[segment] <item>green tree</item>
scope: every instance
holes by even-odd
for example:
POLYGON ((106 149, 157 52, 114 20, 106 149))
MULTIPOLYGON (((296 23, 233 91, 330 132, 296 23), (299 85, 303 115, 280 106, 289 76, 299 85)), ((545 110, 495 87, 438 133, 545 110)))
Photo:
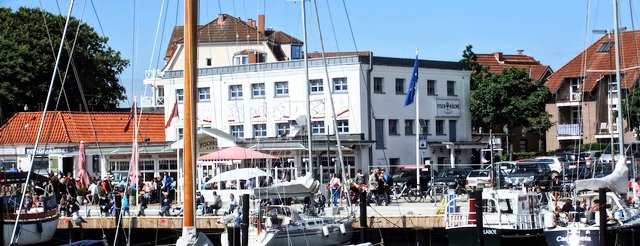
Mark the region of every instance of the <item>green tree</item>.
MULTIPOLYGON (((57 53, 65 22, 65 17, 49 13, 39 9, 21 8, 14 12, 8 8, 0 8, 0 122, 4 122, 12 114, 23 109, 26 104, 31 109, 36 109, 40 105, 44 105, 55 61, 54 57, 57 53)), ((59 75, 54 84, 53 96, 57 97, 61 89, 61 82, 66 78, 59 110, 83 110, 82 105, 81 93, 78 85, 80 84, 92 110, 112 110, 116 108, 120 100, 126 99, 124 87, 118 82, 118 76, 128 64, 128 61, 122 58, 119 52, 114 50, 107 46, 108 38, 99 36, 93 28, 72 18, 69 25, 63 53, 60 58, 59 75), (68 73, 64 74, 69 60, 69 54, 75 38, 75 47, 72 54, 73 66, 68 69, 68 73)), ((49 111, 55 109, 56 103, 50 103, 49 111)))
POLYGON ((542 81, 532 81, 525 69, 511 68, 504 69, 500 74, 489 73, 487 68, 478 63, 476 55, 472 52, 472 46, 467 46, 463 54, 462 62, 472 71, 470 91, 470 106, 472 125, 475 129, 481 127, 487 129, 497 126, 507 126, 510 130, 520 126, 528 131, 543 134, 552 126, 549 114, 545 112, 545 104, 551 97, 551 93, 542 81))
POLYGON ((640 132, 640 82, 636 81, 633 86, 629 93, 625 103, 623 105, 623 114, 627 117, 628 127, 628 131, 635 130, 636 133, 640 132))

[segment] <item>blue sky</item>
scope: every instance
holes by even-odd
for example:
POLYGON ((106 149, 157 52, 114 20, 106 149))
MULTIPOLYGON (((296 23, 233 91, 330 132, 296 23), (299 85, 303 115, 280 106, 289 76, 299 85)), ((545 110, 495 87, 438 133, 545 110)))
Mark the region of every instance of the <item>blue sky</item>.
MULTIPOLYGON (((520 49, 556 70, 600 36, 591 32, 595 29, 612 29, 612 12, 611 1, 544 0, 518 1, 508 0, 474 1, 469 0, 425 1, 344 0, 351 22, 356 44, 352 38, 342 0, 317 0, 319 14, 315 13, 312 1, 308 1, 309 51, 320 51, 316 16, 319 15, 327 51, 341 51, 366 50, 380 56, 411 57, 415 56, 415 48, 420 48, 420 59, 456 61, 460 59, 463 50, 467 44, 473 44, 475 53, 490 53, 500 51, 506 54, 513 54, 520 49)), ((109 45, 123 54, 132 64, 121 76, 121 80, 126 89, 129 100, 121 103, 121 107, 127 107, 134 96, 140 97, 145 91, 142 81, 151 61, 153 69, 158 62, 161 68, 163 61, 157 59, 158 52, 163 56, 173 26, 183 24, 183 1, 168 0, 166 11, 166 22, 159 22, 165 37, 153 48, 162 0, 93 0, 98 16, 93 11, 90 0, 76 0, 73 15, 86 21, 99 32, 109 37, 109 45), (98 19, 102 25, 103 31, 99 28, 98 19)), ((300 2, 288 0, 220 0, 216 1, 201 1, 199 23, 203 24, 215 18, 221 12, 240 17, 244 20, 251 18, 255 19, 260 12, 266 14, 266 26, 284 31, 302 40, 302 31, 300 2)), ((0 5, 14 9, 21 7, 42 7, 50 12, 66 15, 70 0, 3 0, 0 5)), ((620 1, 621 26, 632 29, 628 1, 620 1)))

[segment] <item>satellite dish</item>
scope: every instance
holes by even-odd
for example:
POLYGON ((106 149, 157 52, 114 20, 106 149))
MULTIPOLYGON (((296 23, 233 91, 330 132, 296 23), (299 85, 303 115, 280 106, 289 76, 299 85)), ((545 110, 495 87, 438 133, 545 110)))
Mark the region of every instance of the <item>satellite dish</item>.
POLYGON ((503 128, 502 127, 504 133, 508 134, 509 132, 508 125, 504 125, 503 128))

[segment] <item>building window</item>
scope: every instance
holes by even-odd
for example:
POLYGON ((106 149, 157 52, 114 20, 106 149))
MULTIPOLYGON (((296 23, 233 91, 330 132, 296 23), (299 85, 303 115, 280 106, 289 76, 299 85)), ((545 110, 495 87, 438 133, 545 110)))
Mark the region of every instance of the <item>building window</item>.
POLYGON ((204 87, 206 88, 198 88, 198 100, 201 101, 209 101, 210 99, 210 88, 208 87, 204 87))
POLYGON ((430 95, 436 95, 436 81, 434 80, 427 80, 427 94, 430 95))
POLYGON ((312 94, 317 93, 322 93, 323 91, 323 80, 321 79, 315 79, 313 80, 309 80, 310 91, 312 94))
POLYGON ((291 48, 291 58, 292 60, 297 59, 302 59, 302 46, 300 45, 292 45, 291 48))
POLYGON ((242 99, 243 94, 242 91, 242 85, 230 85, 229 88, 229 99, 242 99))
POLYGON ((571 119, 570 117, 571 124, 581 124, 582 120, 582 116, 580 107, 571 107, 571 119))
POLYGON ((520 139, 519 142, 519 147, 521 152, 526 152, 528 148, 526 147, 528 147, 528 143, 527 139, 520 139))
POLYGON ((155 177, 154 173, 155 171, 155 161, 153 160, 140 160, 140 170, 142 178, 144 182, 152 181, 155 177))
POLYGON ((212 66, 212 59, 210 58, 206 58, 206 66, 212 66))
POLYGON ((389 119, 389 135, 398 135, 398 120, 396 119, 389 119))
POLYGON ((404 129, 405 135, 414 135, 414 120, 408 119, 409 120, 405 120, 405 127, 404 129))
POLYGON ((184 129, 182 128, 177 128, 176 137, 177 135, 177 140, 182 139, 184 134, 184 129))
POLYGON ((601 45, 596 52, 601 53, 609 52, 614 43, 614 42, 609 41, 601 44, 601 45))
POLYGON ((384 129, 384 119, 376 119, 375 122, 375 136, 376 144, 375 142, 376 149, 383 149, 385 148, 384 129))
POLYGON ((288 135, 290 131, 290 127, 289 123, 276 123, 276 136, 280 137, 284 137, 288 135))
POLYGON ((324 134, 325 132, 325 126, 324 121, 313 121, 312 124, 312 133, 313 135, 324 134))
POLYGON ((346 92, 348 88, 347 82, 347 78, 334 78, 333 81, 333 86, 334 92, 346 92))
POLYGON ((338 120, 336 121, 337 127, 337 132, 340 133, 349 133, 349 124, 348 120, 338 120))
POLYGON ((288 96, 289 93, 288 88, 288 82, 284 81, 282 82, 275 82, 275 96, 288 96))
POLYGON ((436 120, 436 135, 444 135, 444 120, 436 120))
POLYGON ((429 135, 430 133, 429 129, 430 121, 425 119, 420 119, 421 133, 422 134, 424 134, 429 135))
POLYGON ((234 136, 235 137, 239 138, 243 138, 244 136, 244 130, 243 125, 234 125, 230 126, 230 134, 234 136))
POLYGON ((176 89, 176 100, 179 102, 183 102, 184 98, 184 89, 176 89))
POLYGON ((374 77, 373 86, 374 93, 378 93, 380 94, 384 93, 383 80, 383 78, 379 77, 374 77))
POLYGON ((252 93, 252 97, 255 98, 261 98, 265 96, 265 85, 266 84, 262 83, 251 84, 252 93))
POLYGON ((389 161, 390 166, 398 166, 400 163, 400 158, 390 158, 389 161))
POLYGON ((447 95, 449 96, 453 96, 457 95, 455 93, 455 81, 447 81, 447 95))
POLYGON ((249 63, 247 55, 236 55, 235 57, 234 55, 233 65, 242 65, 247 64, 249 63))
POLYGON ((396 78, 395 83, 395 90, 396 94, 405 94, 404 87, 405 79, 401 78, 396 78))
POLYGON ((266 124, 254 124, 253 127, 253 134, 255 138, 262 137, 266 137, 267 135, 267 129, 266 124))

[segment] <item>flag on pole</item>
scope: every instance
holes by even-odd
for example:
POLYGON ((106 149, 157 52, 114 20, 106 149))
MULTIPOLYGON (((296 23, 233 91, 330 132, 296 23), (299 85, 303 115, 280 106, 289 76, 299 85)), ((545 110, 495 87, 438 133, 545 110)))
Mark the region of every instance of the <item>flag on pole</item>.
POLYGON ((178 117, 178 104, 177 100, 174 104, 172 111, 166 123, 165 128, 168 128, 171 124, 174 117, 178 117))
POLYGON ((124 132, 127 132, 129 129, 131 122, 134 118, 135 111, 133 110, 136 108, 136 104, 135 101, 134 101, 130 111, 130 114, 126 124, 124 128, 124 132))
POLYGON ((414 63, 413 71, 412 75, 404 102, 404 106, 407 106, 413 103, 415 96, 415 91, 416 85, 418 78, 418 71, 419 63, 418 56, 416 53, 416 57, 414 63))
POLYGON ((139 154, 139 146, 137 141, 134 141, 132 147, 132 154, 130 162, 130 171, 131 169, 130 178, 131 184, 136 184, 137 188, 138 180, 140 173, 138 170, 139 154))

